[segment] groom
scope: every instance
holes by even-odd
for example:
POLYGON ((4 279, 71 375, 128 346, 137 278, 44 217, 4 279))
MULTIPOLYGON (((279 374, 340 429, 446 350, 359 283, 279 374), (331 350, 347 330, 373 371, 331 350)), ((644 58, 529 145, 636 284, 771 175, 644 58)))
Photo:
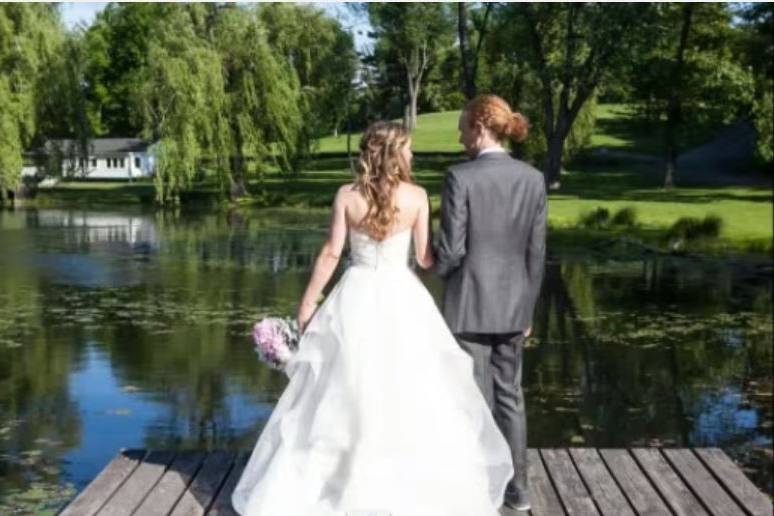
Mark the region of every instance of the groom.
POLYGON ((527 135, 527 120, 518 113, 513 113, 505 101, 493 95, 480 95, 467 104, 459 119, 460 141, 471 160, 448 168, 443 190, 440 234, 435 251, 437 272, 445 281, 443 312, 449 326, 463 348, 473 357, 475 378, 492 410, 496 421, 510 446, 515 474, 505 492, 505 505, 515 510, 528 511, 526 418, 521 382, 523 343, 531 330, 533 309, 540 289, 544 267, 547 205, 543 175, 531 166, 510 156, 499 143, 507 137, 521 142, 527 135))

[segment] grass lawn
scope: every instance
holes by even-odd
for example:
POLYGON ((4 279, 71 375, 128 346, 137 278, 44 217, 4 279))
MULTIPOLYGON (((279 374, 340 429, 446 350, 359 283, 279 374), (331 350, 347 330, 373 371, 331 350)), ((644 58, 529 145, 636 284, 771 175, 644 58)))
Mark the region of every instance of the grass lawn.
POLYGON ((36 198, 30 203, 39 206, 54 204, 102 205, 149 204, 153 203, 155 199, 154 187, 152 182, 137 182, 131 183, 116 181, 61 181, 54 186, 46 187, 41 187, 36 198))
MULTIPOLYGON (((699 243, 700 248, 721 250, 726 247, 747 251, 770 251, 772 244, 772 221, 774 216, 771 191, 765 188, 736 187, 684 188, 665 190, 651 180, 632 172, 630 168, 609 166, 605 169, 569 171, 563 178, 563 189, 559 192, 549 194, 549 225, 556 230, 566 232, 580 227, 580 220, 583 215, 599 207, 607 208, 612 214, 624 207, 634 209, 636 216, 635 227, 595 231, 601 239, 625 235, 645 240, 654 245, 665 245, 664 237, 668 229, 680 218, 691 217, 702 219, 708 215, 715 215, 722 219, 720 238, 715 241, 699 243)), ((317 161, 317 169, 291 178, 273 175, 265 183, 264 189, 284 205, 302 208, 321 208, 321 213, 329 206, 338 187, 350 180, 345 159, 329 158, 317 161)), ((415 179, 428 190, 436 216, 440 205, 440 192, 445 168, 459 159, 452 157, 420 157, 415 158, 415 179)))
MULTIPOLYGON (((458 135, 457 127, 460 111, 448 111, 446 112, 432 113, 419 116, 417 126, 412 137, 413 150, 420 152, 462 152, 463 148, 458 142, 458 135)), ((339 153, 346 152, 346 134, 341 134, 336 137, 330 136, 319 140, 318 152, 335 152, 339 153)), ((352 135, 352 151, 357 153, 361 132, 352 135)))

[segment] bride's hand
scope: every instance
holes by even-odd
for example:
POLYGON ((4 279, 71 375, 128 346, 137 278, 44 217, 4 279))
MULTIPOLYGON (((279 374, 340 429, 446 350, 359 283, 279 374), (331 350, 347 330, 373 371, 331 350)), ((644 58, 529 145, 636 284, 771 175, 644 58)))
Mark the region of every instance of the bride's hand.
POLYGON ((525 331, 524 336, 526 338, 528 338, 531 334, 532 330, 531 326, 525 331))
POLYGON ((308 323, 312 317, 316 309, 316 305, 309 303, 301 303, 298 308, 297 315, 297 321, 300 334, 303 333, 308 323))

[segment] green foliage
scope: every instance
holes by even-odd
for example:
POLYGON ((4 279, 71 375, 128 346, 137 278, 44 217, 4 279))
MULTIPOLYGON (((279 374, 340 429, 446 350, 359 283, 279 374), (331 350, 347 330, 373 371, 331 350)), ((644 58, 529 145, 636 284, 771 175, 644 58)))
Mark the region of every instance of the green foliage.
POLYGON ((704 219, 700 219, 691 217, 684 217, 677 220, 668 232, 668 236, 672 239, 694 240, 700 238, 716 238, 719 236, 723 223, 720 217, 712 215, 707 215, 704 219))
POLYGON ((611 219, 610 223, 614 226, 620 226, 631 227, 636 224, 636 210, 631 207, 624 207, 617 211, 611 219))
POLYGON ((94 22, 82 35, 86 59, 83 78, 86 86, 87 109, 89 121, 95 134, 99 136, 138 136, 143 128, 142 112, 136 107, 142 103, 138 96, 143 84, 143 70, 148 63, 150 45, 163 26, 166 20, 178 6, 154 3, 110 3, 97 16, 94 22))
POLYGON ((453 19, 450 5, 441 3, 367 3, 366 8, 376 39, 374 55, 369 59, 378 71, 376 78, 382 95, 389 97, 394 106, 389 112, 393 118, 407 114, 406 124, 413 129, 416 125, 417 107, 418 99, 427 81, 427 76, 441 60, 445 51, 451 47, 453 40, 453 19))
POLYGON ((535 161, 544 161, 543 168, 551 183, 557 182, 562 161, 568 159, 589 142, 594 125, 594 103, 598 88, 612 77, 617 77, 630 60, 634 45, 643 35, 642 21, 647 18, 649 6, 630 4, 605 5, 599 4, 526 3, 498 5, 495 25, 491 30, 492 36, 487 43, 485 64, 481 66, 493 79, 481 86, 504 97, 532 121, 532 136, 520 150, 521 155, 535 161))
POLYGON ((751 68, 755 83, 755 97, 752 108, 751 116, 758 133, 757 148, 758 158, 765 163, 771 163, 774 159, 774 143, 772 137, 774 114, 773 100, 774 92, 774 5, 770 3, 747 3, 741 5, 739 16, 743 22, 739 28, 742 32, 737 54, 741 54, 743 64, 751 68))
POLYGON ((258 7, 258 14, 266 30, 269 45, 278 58, 287 60, 295 70, 301 89, 301 99, 297 102, 304 113, 304 143, 340 129, 346 118, 351 89, 357 65, 357 58, 352 37, 337 21, 325 15, 324 11, 309 5, 267 3, 258 7))
POLYGON ((636 225, 636 210, 632 207, 622 207, 611 217, 610 209, 606 207, 598 207, 593 210, 580 216, 579 223, 581 227, 593 229, 606 229, 612 227, 632 227, 636 225))
POLYGON ((678 76, 675 59, 683 21, 681 4, 662 3, 655 6, 655 16, 650 37, 634 56, 636 60, 630 71, 634 94, 641 104, 641 115, 656 123, 665 119, 670 97, 676 94, 679 98, 680 116, 677 135, 678 143, 688 141, 701 128, 716 128, 734 121, 748 113, 753 100, 754 84, 750 69, 739 60, 733 45, 735 32, 730 23, 731 14, 727 4, 697 3, 694 7, 682 69, 678 76))
POLYGON ((232 181, 243 182, 245 162, 249 160, 253 163, 253 171, 261 172, 265 161, 271 152, 272 143, 282 169, 289 170, 295 166, 293 159, 304 151, 303 122, 308 113, 304 108, 309 105, 305 100, 294 70, 274 52, 267 41, 267 35, 263 23, 255 11, 238 8, 230 8, 222 12, 215 29, 215 38, 222 61, 224 73, 226 99, 224 117, 227 121, 228 153, 232 158, 221 165, 231 171, 232 181))
POLYGON ((244 196, 246 172, 260 172, 270 154, 276 155, 282 168, 288 170, 294 167, 294 160, 304 146, 304 116, 308 114, 295 69, 268 45, 264 24, 254 8, 234 6, 217 7, 200 5, 177 5, 166 14, 166 21, 149 45, 148 63, 143 69, 142 101, 146 136, 158 141, 158 161, 155 179, 158 203, 179 202, 181 191, 187 188, 206 161, 213 166, 222 196, 228 187, 232 197, 244 196))
POLYGON ((189 187, 202 157, 208 153, 216 153, 223 150, 222 133, 224 126, 223 116, 225 101, 221 63, 218 53, 196 31, 195 16, 198 5, 172 10, 164 25, 149 46, 148 64, 144 71, 142 94, 147 136, 159 141, 156 145, 157 161, 154 179, 159 203, 177 203, 182 190, 189 187))
POLYGON ((5 199, 9 190, 15 190, 20 184, 23 150, 33 142, 38 130, 36 110, 40 82, 44 72, 61 44, 63 32, 55 6, 48 4, 0 3, 0 203, 5 199))
POLYGON ((757 151, 761 160, 768 163, 774 162, 774 140, 772 133, 774 130, 772 120, 774 120, 774 94, 770 88, 768 91, 763 92, 761 96, 754 101, 752 113, 758 137, 757 142, 757 151))
POLYGON ((599 207, 594 210, 581 216, 580 221, 581 226, 589 228, 601 228, 608 225, 610 218, 610 213, 608 209, 603 207, 599 207))

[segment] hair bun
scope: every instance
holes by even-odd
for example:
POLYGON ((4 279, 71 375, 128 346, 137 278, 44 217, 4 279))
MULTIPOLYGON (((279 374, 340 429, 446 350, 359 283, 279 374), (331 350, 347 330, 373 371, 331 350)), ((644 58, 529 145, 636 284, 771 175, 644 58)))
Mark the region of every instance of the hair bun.
POLYGON ((519 142, 525 140, 528 134, 529 126, 529 122, 525 116, 518 112, 512 112, 511 119, 508 124, 507 133, 514 141, 519 142))

